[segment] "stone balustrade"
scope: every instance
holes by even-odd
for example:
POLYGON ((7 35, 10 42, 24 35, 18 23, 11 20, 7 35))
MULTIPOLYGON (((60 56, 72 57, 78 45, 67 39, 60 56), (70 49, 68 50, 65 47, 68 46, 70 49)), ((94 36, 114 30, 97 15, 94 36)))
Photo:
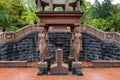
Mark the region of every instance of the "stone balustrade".
POLYGON ((25 26, 25 27, 21 29, 16 32, 17 37, 20 37, 32 32, 36 31, 35 30, 36 25, 27 25, 29 26, 25 26))
POLYGON ((96 28, 89 26, 84 26, 86 25, 82 26, 81 27, 82 32, 87 32, 93 35, 94 35, 99 38, 103 40, 110 40, 114 41, 118 43, 120 43, 120 34, 116 32, 104 32, 96 28))
MULTIPOLYGON (((93 27, 84 25, 85 26, 80 26, 82 32, 87 32, 93 35, 94 35, 99 38, 103 40, 110 40, 114 41, 118 43, 120 43, 120 34, 116 32, 104 32, 100 30, 93 27)), ((7 32, 0 34, 0 43, 5 41, 14 40, 23 36, 32 32, 39 31, 41 28, 36 25, 30 25, 26 26, 23 28, 19 30, 15 33, 11 32, 7 32)))
POLYGON ((27 61, 0 61, 0 67, 27 67, 27 61))
POLYGON ((114 33, 114 41, 118 42, 119 44, 120 42, 120 34, 118 33, 114 33))
POLYGON ((0 42, 6 41, 13 40, 17 37, 16 36, 14 32, 5 32, 1 34, 0 35, 0 42))
POLYGON ((25 26, 25 27, 20 29, 16 32, 15 33, 13 32, 5 32, 0 34, 0 43, 3 42, 11 40, 14 40, 23 36, 32 32, 39 31, 41 28, 36 25, 27 25, 29 26, 25 26))
POLYGON ((105 37, 105 33, 104 32, 100 30, 90 26, 86 26, 86 32, 91 33, 93 35, 94 35, 99 38, 103 40, 105 39, 104 35, 105 37))
POLYGON ((120 61, 118 60, 93 60, 92 62, 92 66, 95 67, 120 67, 120 61))

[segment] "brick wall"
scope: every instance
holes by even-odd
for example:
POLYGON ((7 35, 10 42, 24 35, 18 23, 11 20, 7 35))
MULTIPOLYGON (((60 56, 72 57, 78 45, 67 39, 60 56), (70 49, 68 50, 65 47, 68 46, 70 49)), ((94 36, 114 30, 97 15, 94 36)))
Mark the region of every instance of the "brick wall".
MULTIPOLYGON (((14 41, 10 41, 5 43, 0 44, 0 60, 21 60, 34 61, 38 61, 39 59, 39 53, 36 51, 37 47, 37 37, 38 33, 36 32, 32 32, 34 33, 31 33, 14 41)), ((83 45, 83 51, 81 51, 81 54, 80 59, 83 60, 98 60, 96 59, 103 60, 120 60, 120 45, 118 43, 111 41, 105 41, 101 40, 98 38, 88 33, 84 32, 82 33, 83 45)), ((64 60, 68 60, 68 56, 70 52, 70 33, 68 32, 62 32, 58 33, 49 33, 49 55, 52 56, 53 61, 54 59, 55 49, 55 45, 56 41, 58 41, 62 42, 64 47, 63 46, 64 54, 64 60)))
POLYGON ((117 42, 111 41, 110 40, 108 41, 109 40, 106 41, 101 40, 97 38, 97 37, 85 32, 82 33, 83 39, 83 47, 84 51, 81 52, 81 54, 80 59, 83 60, 120 60, 120 44, 116 43, 117 42))
POLYGON ((53 60, 55 59, 55 48, 56 50, 55 46, 56 42, 59 42, 63 44, 63 56, 65 61, 67 61, 69 56, 70 50, 70 33, 68 32, 57 32, 59 33, 52 32, 54 33, 49 33, 49 55, 52 56, 53 60))
POLYGON ((36 32, 34 33, 32 33, 20 38, 20 39, 13 41, 11 41, 1 45, 0 48, 0 60, 21 60, 34 61, 38 61, 39 59, 39 54, 36 50, 37 46, 37 34, 39 33, 36 32))

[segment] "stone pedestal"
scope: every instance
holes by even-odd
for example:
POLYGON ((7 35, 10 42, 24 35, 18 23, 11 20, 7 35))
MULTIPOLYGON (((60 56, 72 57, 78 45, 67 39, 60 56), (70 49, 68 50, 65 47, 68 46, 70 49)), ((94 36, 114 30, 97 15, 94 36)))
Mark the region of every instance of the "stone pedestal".
POLYGON ((69 56, 69 60, 74 61, 75 61, 75 57, 71 56, 69 56))
POLYGON ((81 68, 82 68, 81 62, 72 62, 72 74, 76 75, 74 74, 82 76, 83 74, 80 69, 81 68))
POLYGON ((82 67, 81 62, 72 62, 72 68, 81 68, 82 67))
POLYGON ((56 63, 58 64, 54 64, 51 66, 50 73, 51 74, 59 75, 60 74, 68 74, 69 73, 68 66, 67 64, 62 64, 64 63, 60 64, 62 63, 56 63))
POLYGON ((72 62, 75 61, 75 57, 69 56, 69 71, 71 71, 72 67, 72 62))
POLYGON ((47 68, 47 62, 39 62, 38 64, 38 68, 47 68))
POLYGON ((48 66, 47 62, 39 62, 38 64, 38 68, 39 70, 37 75, 43 75, 48 73, 48 69, 47 71, 48 66))
POLYGON ((47 70, 50 71, 51 61, 49 56, 47 57, 45 57, 45 61, 46 61, 48 65, 47 70))
POLYGON ((63 62, 63 51, 60 44, 59 45, 57 45, 57 50, 56 50, 56 61, 57 63, 52 65, 52 64, 50 69, 50 74, 55 74, 55 75, 58 75, 58 74, 68 74, 69 70, 68 70, 68 64, 62 63, 63 62), (60 45, 60 46, 59 46, 60 45))

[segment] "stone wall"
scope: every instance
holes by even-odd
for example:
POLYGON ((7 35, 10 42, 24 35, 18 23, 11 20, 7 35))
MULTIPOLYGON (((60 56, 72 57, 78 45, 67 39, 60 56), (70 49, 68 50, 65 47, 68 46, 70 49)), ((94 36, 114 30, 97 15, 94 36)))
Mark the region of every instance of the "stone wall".
POLYGON ((83 40, 83 51, 81 53, 80 59, 83 60, 89 60, 87 61, 94 60, 120 60, 120 44, 117 43, 112 41, 103 41, 99 39, 95 36, 92 35, 88 33, 83 32, 82 34, 83 40))
POLYGON ((101 56, 101 44, 102 44, 100 39, 98 39, 98 38, 87 33, 82 33, 82 39, 83 45, 82 43, 83 47, 83 51, 81 51, 81 55, 80 59, 83 60, 91 60, 96 59, 101 56))
MULTIPOLYGON (((38 33, 36 32, 32 33, 31 33, 25 36, 20 38, 20 39, 14 41, 10 41, 5 43, 0 44, 0 60, 23 60, 32 61, 36 61, 40 60, 39 57, 39 53, 40 52, 36 51, 37 47, 37 37, 38 33)), ((120 45, 115 42, 111 41, 103 41, 92 35, 88 33, 84 32, 82 33, 83 45, 83 51, 81 51, 80 59, 83 60, 98 60, 96 59, 101 60, 120 60, 120 45)), ((64 47, 63 46, 64 56, 64 60, 68 60, 68 58, 70 51, 70 33, 68 32, 64 33, 66 32, 61 32, 57 33, 49 33, 49 54, 51 57, 53 61, 55 58, 55 44, 57 41, 62 42, 64 47)))
POLYGON ((0 60, 21 60, 34 61, 38 61, 39 59, 39 53, 36 51, 37 47, 37 34, 39 33, 36 32, 34 33, 32 33, 20 38, 20 39, 13 41, 8 42, 4 44, 1 44, 0 49, 0 60))
MULTIPOLYGON (((0 47, 0 60, 21 60, 25 61, 23 60, 32 61, 36 61, 40 60, 39 57, 39 52, 35 50, 37 50, 38 34, 37 32, 33 33, 32 33, 20 38, 21 39, 19 39, 15 41, 11 41, 4 44, 1 44, 0 47)), ((55 45, 57 41, 62 42, 64 47, 63 48, 64 55, 65 59, 68 59, 70 48, 70 33, 62 33, 58 32, 60 33, 49 33, 49 55, 50 55, 52 60, 56 59, 55 58, 55 45)))
POLYGON ((55 46, 56 42, 59 42, 63 44, 63 56, 65 61, 67 61, 69 56, 70 50, 70 33, 68 32, 56 32, 58 33, 52 32, 54 33, 49 33, 49 54, 52 58, 54 61, 55 57, 55 48, 56 50, 55 46))

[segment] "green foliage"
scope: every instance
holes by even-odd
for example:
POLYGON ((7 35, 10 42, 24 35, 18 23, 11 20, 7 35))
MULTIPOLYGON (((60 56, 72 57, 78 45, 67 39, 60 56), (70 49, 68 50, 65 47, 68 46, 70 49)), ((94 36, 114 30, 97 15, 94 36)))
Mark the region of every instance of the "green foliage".
MULTIPOLYGON (((14 31, 24 26, 29 24, 33 24, 38 21, 38 18, 35 13, 37 11, 36 9, 35 0, 0 0, 0 29, 7 29, 9 31, 14 31)), ((82 23, 91 25, 96 27, 102 30, 104 30, 106 31, 114 28, 114 30, 119 31, 120 31, 120 22, 119 24, 120 18, 120 4, 113 5, 111 2, 111 0, 105 0, 101 3, 97 0, 95 0, 95 1, 94 5, 91 5, 90 2, 85 1, 87 0, 83 0, 83 5, 81 7, 81 12, 84 12, 84 15, 81 19, 82 23)), ((58 11, 62 11, 64 10, 60 7, 57 7, 56 10, 58 11)), ((45 8, 46 12, 47 10, 48 12, 49 8, 47 5, 45 8)), ((68 9, 71 11, 73 11, 73 8, 71 7, 68 9)))
POLYGON ((24 20, 29 24, 33 24, 38 21, 38 18, 35 13, 39 10, 36 9, 35 0, 23 0, 23 1, 27 8, 27 12, 24 12, 22 18, 24 20))
POLYGON ((88 24, 93 26, 104 31, 106 31, 110 30, 110 22, 107 20, 100 18, 96 19, 92 19, 91 22, 90 20, 88 24))
POLYGON ((119 13, 115 13, 114 15, 113 13, 110 21, 112 22, 110 22, 111 26, 111 28, 112 28, 116 31, 120 31, 120 14, 119 13))
POLYGON ((81 20, 84 24, 88 24, 92 26, 96 27, 102 30, 107 31, 113 29, 117 31, 120 31, 120 22, 119 24, 120 18, 120 4, 117 4, 115 5, 111 3, 113 1, 109 0, 105 0, 101 3, 97 0, 95 0, 95 1, 94 5, 91 5, 91 7, 89 3, 84 0, 84 3, 82 7, 81 11, 85 12, 83 18, 82 16, 81 20), (90 6, 87 8, 88 4, 90 6))
POLYGON ((8 30, 8 31, 12 31, 10 30, 14 31, 20 28, 25 26, 26 25, 30 24, 34 24, 34 21, 35 23, 38 19, 35 13, 36 11, 35 4, 34 0, 0 0, 0 10, 2 13, 0 14, 1 18, 0 16, 1 23, 0 24, 0 29, 3 29, 4 28, 8 30), (23 2, 24 1, 26 2, 23 2))
POLYGON ((26 12, 22 14, 24 15, 21 17, 21 18, 27 22, 25 23, 32 24, 33 24, 38 21, 38 18, 34 12, 26 12))
POLYGON ((100 2, 97 0, 95 0, 93 7, 93 9, 91 11, 91 16, 94 18, 101 18, 106 19, 111 16, 111 13, 115 13, 116 11, 114 6, 111 2, 110 0, 104 0, 101 5, 100 2))
POLYGON ((53 10, 56 11, 63 11, 62 7, 57 7, 53 10))
POLYGON ((83 3, 80 10, 82 11, 80 12, 84 12, 84 14, 82 18, 81 17, 81 22, 85 24, 88 24, 92 18, 91 19, 91 14, 90 13, 93 7, 90 3, 91 2, 88 2, 84 0, 83 1, 83 3))
POLYGON ((12 24, 13 26, 13 15, 11 15, 7 12, 0 11, 0 29, 2 29, 2 31, 6 31, 6 29, 9 30, 11 26, 12 24))

